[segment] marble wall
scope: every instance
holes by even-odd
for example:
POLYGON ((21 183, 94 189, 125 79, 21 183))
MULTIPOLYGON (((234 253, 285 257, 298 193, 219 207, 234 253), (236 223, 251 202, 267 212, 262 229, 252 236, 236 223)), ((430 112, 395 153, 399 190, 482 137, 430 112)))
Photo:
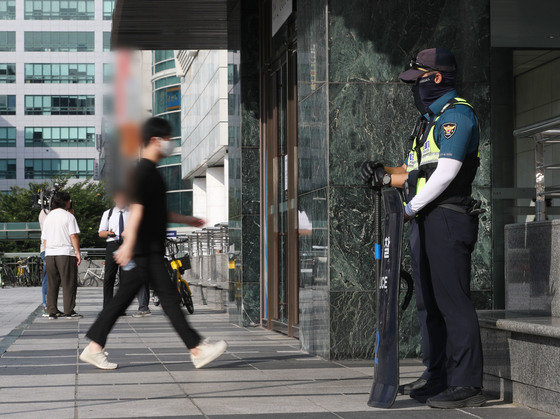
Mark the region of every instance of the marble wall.
MULTIPOLYGON (((490 207, 491 170, 489 75, 490 48, 489 0, 421 0, 413 2, 375 0, 310 0, 297 3, 298 95, 299 211, 306 214, 312 227, 311 235, 300 237, 300 336, 305 349, 330 358, 369 358, 373 355, 375 327, 375 300, 373 244, 373 203, 371 193, 362 184, 358 171, 364 160, 379 160, 391 165, 402 165, 405 156, 408 137, 416 116, 409 87, 398 82, 397 75, 418 50, 436 46, 453 50, 459 63, 459 92, 475 106, 481 122, 481 167, 475 182, 475 196, 490 207)), ((478 308, 490 308, 492 300, 492 269, 491 210, 481 217, 479 242, 474 255, 473 296, 478 308)), ((401 354, 411 356, 419 352, 419 335, 414 306, 402 315, 401 354)))
POLYGON ((259 131, 259 74, 258 69, 259 39, 258 0, 237 0, 228 3, 228 119, 229 197, 229 221, 230 253, 234 266, 229 275, 229 297, 228 308, 232 322, 242 325, 258 324, 260 320, 260 252, 259 131))

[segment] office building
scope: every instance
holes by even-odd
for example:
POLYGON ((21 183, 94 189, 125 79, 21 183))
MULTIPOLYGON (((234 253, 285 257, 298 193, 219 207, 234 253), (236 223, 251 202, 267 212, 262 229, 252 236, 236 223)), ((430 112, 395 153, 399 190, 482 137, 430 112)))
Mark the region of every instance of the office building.
POLYGON ((96 134, 100 134, 103 114, 111 111, 111 79, 113 64, 109 47, 113 1, 80 0, 76 1, 44 0, 5 0, 0 2, 0 130, 0 190, 5 191, 15 185, 25 187, 30 182, 39 182, 61 176, 69 176, 73 179, 95 178, 98 173, 98 153, 95 147, 96 134))
POLYGON ((183 50, 176 53, 176 60, 178 64, 177 73, 181 78, 181 163, 183 179, 192 184, 193 191, 192 200, 193 215, 205 219, 209 227, 228 221, 228 161, 227 157, 228 135, 228 50, 183 50))

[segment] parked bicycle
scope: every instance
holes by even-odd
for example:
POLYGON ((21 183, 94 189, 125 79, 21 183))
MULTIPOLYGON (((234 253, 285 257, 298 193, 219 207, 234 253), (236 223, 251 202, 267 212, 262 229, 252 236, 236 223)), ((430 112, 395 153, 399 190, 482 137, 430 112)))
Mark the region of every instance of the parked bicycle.
MULTIPOLYGON (((169 263, 168 267, 170 278, 176 285, 181 298, 181 302, 190 314, 194 314, 194 307, 191 290, 187 281, 183 276, 183 275, 186 270, 191 268, 189 255, 187 254, 180 258, 178 257, 179 251, 179 245, 188 241, 188 239, 166 239, 166 258, 168 259, 169 263)), ((153 301, 157 307, 159 304, 159 299, 154 292, 153 301)))
POLYGON ((82 279, 78 278, 78 286, 100 286, 103 284, 104 274, 104 267, 102 266, 100 267, 96 265, 94 260, 89 257, 84 258, 84 260, 87 264, 85 273, 84 273, 81 278, 82 279))
POLYGON ((12 286, 16 285, 17 281, 17 279, 11 267, 3 261, 1 261, 0 264, 0 279, 1 287, 3 288, 6 286, 12 286))

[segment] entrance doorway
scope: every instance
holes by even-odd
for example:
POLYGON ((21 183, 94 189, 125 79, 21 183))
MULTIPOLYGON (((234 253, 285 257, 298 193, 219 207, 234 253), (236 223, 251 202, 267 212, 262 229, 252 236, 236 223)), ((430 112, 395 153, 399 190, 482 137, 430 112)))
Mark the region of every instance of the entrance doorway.
POLYGON ((266 218, 267 263, 266 306, 267 310, 266 319, 269 328, 297 337, 299 320, 298 290, 299 286, 298 275, 297 196, 297 73, 295 48, 292 44, 279 54, 267 73, 265 85, 266 119, 266 128, 264 132, 264 143, 266 163, 265 175, 267 211, 266 218))

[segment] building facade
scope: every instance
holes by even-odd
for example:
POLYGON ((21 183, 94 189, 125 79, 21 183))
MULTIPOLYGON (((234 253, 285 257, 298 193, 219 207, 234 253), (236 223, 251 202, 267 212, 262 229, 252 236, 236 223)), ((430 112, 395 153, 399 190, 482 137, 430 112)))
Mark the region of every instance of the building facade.
POLYGON ((98 176, 98 152, 95 147, 96 135, 101 134, 103 115, 112 111, 111 82, 113 57, 109 47, 113 1, 82 0, 73 2, 61 1, 4 0, 0 4, 0 17, 2 24, 0 32, 0 137, 0 190, 4 191, 13 186, 25 187, 31 182, 38 182, 60 176, 83 179, 98 176))
POLYGON ((227 156, 228 136, 228 50, 183 50, 177 52, 177 72, 181 79, 181 101, 182 105, 181 122, 181 160, 182 176, 185 182, 192 182, 193 190, 193 215, 205 219, 208 226, 228 222, 228 160, 227 156))
MULTIPOLYGON (((170 122, 172 129, 172 139, 176 144, 173 154, 163 159, 158 166, 167 186, 167 203, 169 210, 183 214, 192 214, 193 208, 193 198, 192 181, 183 180, 181 173, 181 87, 180 80, 177 76, 174 50, 158 50, 153 52, 152 73, 152 95, 153 101, 152 112, 154 116, 166 119, 170 122)), ((173 226, 177 229, 186 230, 180 226, 173 226)))

